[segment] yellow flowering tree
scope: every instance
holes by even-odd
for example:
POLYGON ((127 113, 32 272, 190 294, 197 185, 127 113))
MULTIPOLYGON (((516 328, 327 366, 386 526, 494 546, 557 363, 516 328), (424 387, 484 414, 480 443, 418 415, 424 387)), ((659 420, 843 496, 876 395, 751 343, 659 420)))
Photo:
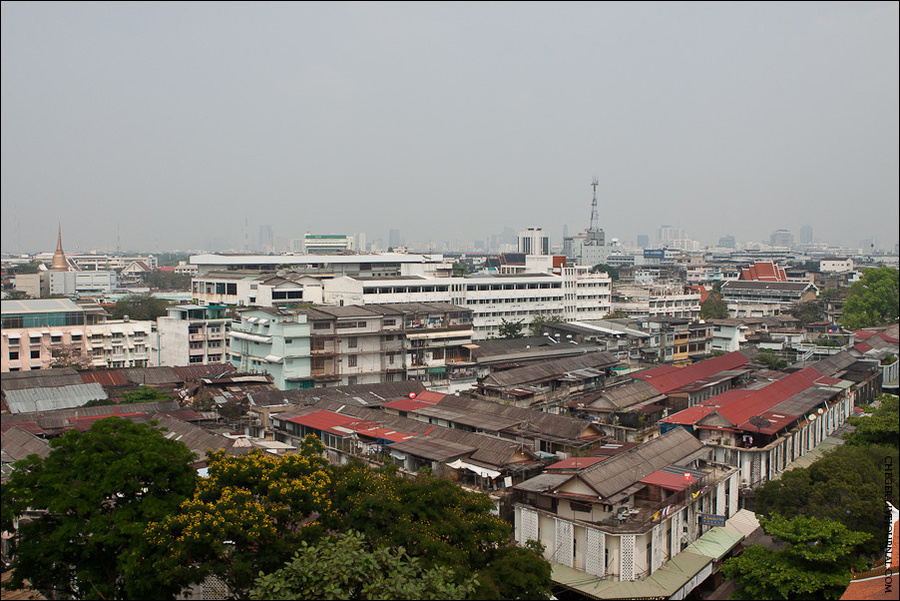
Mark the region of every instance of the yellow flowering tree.
POLYGON ((173 582, 198 583, 211 573, 221 578, 235 596, 245 597, 259 572, 276 570, 295 551, 303 540, 320 536, 321 528, 317 527, 317 519, 331 510, 327 492, 331 486, 328 463, 320 456, 323 448, 317 438, 308 437, 298 454, 277 456, 257 450, 242 456, 228 456, 221 452, 207 453, 208 477, 199 481, 194 497, 181 504, 178 512, 149 526, 147 532, 149 543, 157 549, 152 565, 173 582))

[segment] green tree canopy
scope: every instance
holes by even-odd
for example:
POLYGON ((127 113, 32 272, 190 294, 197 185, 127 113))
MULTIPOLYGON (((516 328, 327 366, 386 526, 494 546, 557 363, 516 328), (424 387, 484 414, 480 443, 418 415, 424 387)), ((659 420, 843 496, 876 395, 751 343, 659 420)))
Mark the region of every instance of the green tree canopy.
POLYGON ((393 469, 371 470, 357 463, 335 468, 334 488, 330 495, 334 510, 321 520, 323 527, 337 531, 358 530, 379 546, 403 547, 410 556, 419 558, 426 569, 441 566, 453 568, 460 586, 474 573, 480 582, 474 598, 547 598, 550 587, 550 567, 536 548, 509 547, 511 527, 491 513, 493 502, 486 495, 467 492, 448 480, 422 475, 410 480, 395 474, 393 469))
POLYGON ((851 285, 849 295, 843 306, 843 316, 840 323, 846 328, 852 330, 857 330, 862 328, 895 323, 900 315, 900 285, 898 285, 898 270, 890 267, 864 269, 861 280, 851 285))
POLYGON ((868 534, 849 530, 841 523, 802 516, 787 519, 776 514, 760 520, 764 532, 787 545, 778 552, 759 545, 749 545, 741 555, 726 560, 721 569, 725 577, 736 579, 740 589, 731 597, 742 599, 796 600, 803 599, 839 599, 849 584, 851 563, 860 545, 870 538, 868 534))
POLYGON ((138 320, 154 320, 161 316, 165 316, 167 312, 168 302, 162 299, 156 298, 149 294, 136 294, 127 296, 118 301, 112 311, 112 317, 115 319, 121 319, 127 316, 131 319, 138 320))
POLYGON ((452 568, 446 567, 422 568, 418 559, 410 557, 403 548, 378 547, 372 550, 361 533, 350 531, 345 536, 335 535, 327 536, 313 546, 302 540, 300 548, 284 567, 270 574, 257 577, 255 588, 250 593, 250 599, 395 599, 402 600, 433 599, 465 599, 475 590, 475 578, 470 576, 461 584, 456 584, 452 568))
POLYGON ((612 281, 619 281, 619 269, 606 264, 598 264, 592 267, 592 272, 603 273, 607 273, 612 281))
POLYGON ((155 597, 171 596, 180 589, 141 568, 142 560, 146 550, 143 534, 148 524, 173 512, 194 489, 197 474, 191 466, 193 455, 181 442, 166 439, 163 434, 147 425, 112 417, 97 422, 86 432, 70 431, 62 437, 50 441, 51 451, 44 460, 35 455, 17 463, 9 481, 2 488, 3 528, 12 531, 12 519, 28 509, 47 511, 32 521, 21 521, 13 545, 11 587, 21 587, 26 579, 36 588, 53 590, 58 598, 105 599, 151 595, 155 597))
POLYGON ((788 311, 789 314, 799 320, 802 325, 817 322, 825 321, 826 317, 821 299, 794 304, 788 311))
POLYGON ((846 444, 836 448, 806 468, 796 468, 783 473, 779 479, 770 481, 756 490, 756 512, 765 515, 805 516, 841 522, 851 530, 865 532, 873 538, 862 549, 870 555, 877 555, 883 552, 885 542, 884 538, 883 515, 885 496, 885 466, 889 460, 893 472, 892 485, 892 502, 897 504, 898 476, 898 461, 896 447, 869 444, 862 446, 846 444))
POLYGON ((524 336, 523 330, 524 326, 523 320, 513 321, 508 321, 503 318, 499 330, 500 337, 504 339, 512 339, 525 337, 524 336))
POLYGON ((136 390, 122 394, 123 402, 130 403, 162 402, 172 400, 171 396, 157 389, 145 385, 141 385, 136 390))
POLYGON ((788 362, 787 361, 779 357, 773 352, 767 349, 762 349, 753 357, 753 362, 768 366, 769 367, 774 370, 782 369, 788 366, 788 362))
POLYGON ((189 274, 177 273, 170 271, 154 271, 143 274, 143 281, 148 284, 151 288, 159 290, 176 290, 189 291, 191 286, 191 277, 189 274))
POLYGON ((562 323, 563 321, 562 317, 557 314, 540 313, 533 318, 529 326, 532 337, 537 337, 541 336, 543 326, 548 323, 562 323))
POLYGON ((900 400, 897 396, 882 394, 878 399, 878 406, 871 416, 859 417, 849 417, 848 422, 855 427, 855 431, 845 436, 849 444, 858 445, 874 444, 891 446, 897 449, 900 445, 900 413, 898 407, 900 400))
POLYGON ((718 293, 710 293, 706 300, 701 305, 700 317, 703 319, 724 319, 729 317, 729 313, 727 305, 718 293))

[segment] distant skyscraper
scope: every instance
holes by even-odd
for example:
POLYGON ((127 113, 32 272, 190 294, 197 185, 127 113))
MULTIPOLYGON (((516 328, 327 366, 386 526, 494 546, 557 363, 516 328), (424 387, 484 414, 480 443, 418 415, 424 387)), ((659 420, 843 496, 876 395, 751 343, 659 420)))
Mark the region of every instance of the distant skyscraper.
POLYGON ((811 244, 813 241, 813 231, 811 226, 807 225, 803 225, 800 229, 800 244, 811 244))
POLYGON ((638 234, 637 237, 637 246, 641 248, 647 248, 649 245, 649 236, 645 234, 638 234))
POLYGON ((550 245, 549 236, 543 233, 542 228, 530 228, 519 233, 518 238, 518 252, 528 255, 550 255, 550 245))
POLYGON ((733 235, 727 235, 720 238, 718 242, 718 246, 724 248, 729 248, 733 249, 736 247, 736 243, 735 239, 733 235))
POLYGON ((664 225, 659 228, 658 235, 658 241, 661 246, 674 246, 675 241, 685 239, 683 229, 668 225, 664 225))
POLYGON ((259 250, 266 252, 272 252, 274 249, 274 234, 271 225, 261 225, 259 229, 259 250))
POLYGON ((389 245, 392 249, 401 246, 401 242, 400 233, 399 229, 389 229, 389 245))
POLYGON ((794 241, 793 234, 788 230, 784 229, 779 229, 772 233, 770 239, 770 245, 778 247, 789 247, 793 245, 794 241))

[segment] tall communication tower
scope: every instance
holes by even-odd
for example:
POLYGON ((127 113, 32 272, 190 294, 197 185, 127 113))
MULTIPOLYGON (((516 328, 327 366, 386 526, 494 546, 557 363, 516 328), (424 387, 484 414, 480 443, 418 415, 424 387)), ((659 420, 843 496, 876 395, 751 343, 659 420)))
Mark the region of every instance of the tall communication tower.
POLYGON ((592 181, 593 194, 591 216, 590 221, 589 232, 596 232, 598 228, 597 225, 598 220, 597 207, 597 187, 599 184, 598 178, 594 177, 592 181))

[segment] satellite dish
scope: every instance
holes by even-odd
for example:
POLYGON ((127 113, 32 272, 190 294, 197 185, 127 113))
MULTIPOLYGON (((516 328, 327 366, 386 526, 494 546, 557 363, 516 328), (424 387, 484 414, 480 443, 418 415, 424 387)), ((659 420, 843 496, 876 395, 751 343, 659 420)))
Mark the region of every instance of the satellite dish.
POLYGON ((818 416, 814 413, 812 413, 807 416, 810 421, 811 421, 815 420, 818 416))
POLYGON ((683 476, 684 480, 689 482, 689 481, 693 480, 693 477, 691 473, 689 472, 684 472, 683 476))
POLYGON ((416 397, 416 393, 412 392, 410 392, 408 396, 409 396, 410 399, 415 399, 416 397))
POLYGON ((824 413, 824 409, 823 408, 819 408, 817 411, 818 414, 821 415, 824 413))

